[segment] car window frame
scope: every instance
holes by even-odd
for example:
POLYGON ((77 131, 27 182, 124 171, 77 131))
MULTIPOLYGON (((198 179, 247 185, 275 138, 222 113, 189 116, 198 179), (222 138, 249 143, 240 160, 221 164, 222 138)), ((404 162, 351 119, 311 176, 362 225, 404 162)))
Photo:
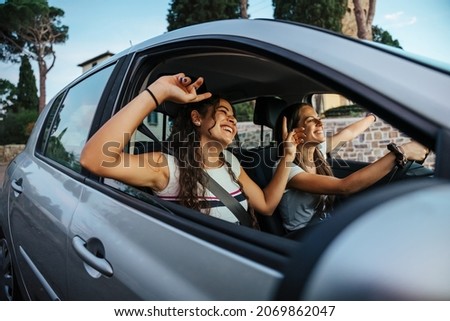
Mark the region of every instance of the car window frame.
MULTIPOLYGON (((137 94, 145 77, 141 71, 143 59, 151 59, 150 66, 154 66, 170 54, 182 52, 184 50, 195 50, 206 49, 211 50, 219 48, 231 48, 237 51, 248 52, 256 56, 263 56, 289 67, 298 70, 307 77, 331 87, 356 101, 362 101, 373 113, 380 110, 389 111, 384 109, 384 102, 389 106, 397 104, 396 102, 357 82, 353 79, 302 55, 270 44, 251 39, 245 39, 235 36, 219 35, 217 39, 197 39, 194 35, 191 39, 139 49, 137 53, 131 53, 132 60, 127 67, 127 71, 123 76, 121 89, 112 113, 116 112, 137 94), (141 76, 143 77, 138 85, 135 80, 141 76)), ((230 227, 228 222, 217 222, 209 218, 202 216, 197 212, 169 202, 163 204, 178 215, 157 215, 148 210, 148 205, 143 202, 110 187, 98 179, 92 180, 86 180, 86 184, 109 194, 113 197, 123 197, 123 202, 138 209, 145 210, 145 214, 150 215, 177 228, 184 230, 211 242, 215 242, 225 236, 230 237, 244 247, 250 243, 257 244, 262 249, 269 249, 286 257, 292 254, 291 249, 288 250, 281 248, 290 242, 285 238, 256 231, 250 232, 243 227, 230 227)))
POLYGON ((99 126, 99 120, 103 117, 106 111, 112 108, 107 102, 111 97, 115 97, 114 93, 115 87, 115 81, 121 71, 121 67, 123 66, 123 59, 119 59, 104 64, 90 70, 85 73, 61 90, 50 103, 53 104, 57 103, 57 106, 52 105, 48 110, 39 129, 38 137, 34 146, 34 153, 35 157, 48 164, 59 171, 79 181, 83 181, 86 176, 93 175, 82 167, 80 173, 44 155, 44 152, 49 138, 50 132, 45 133, 45 125, 48 124, 49 118, 52 117, 50 126, 52 126, 55 117, 60 111, 61 105, 66 97, 70 89, 76 86, 91 76, 111 66, 115 65, 106 82, 95 111, 90 128, 88 132, 87 140, 95 130, 94 128, 99 126), (52 108, 56 109, 54 114, 51 113, 52 108), (42 144, 44 144, 44 149, 42 149, 42 144), (60 97, 61 101, 57 101, 60 97), (98 111, 102 109, 102 113, 98 111))
MULTIPOLYGON (((144 200, 136 198, 105 183, 104 179, 91 175, 85 180, 85 184, 117 199, 118 198, 125 204, 133 207, 152 217, 193 234, 203 239, 245 256, 253 252, 252 256, 258 257, 265 265, 281 267, 281 258, 290 256, 296 242, 292 240, 248 228, 243 226, 239 226, 200 214, 196 211, 174 203, 162 200, 156 196, 148 195, 150 199, 154 199, 163 204, 164 210, 176 213, 176 215, 161 213, 161 206, 156 206, 144 200), (257 246, 254 251, 248 253, 244 248, 257 246), (260 255, 256 255, 259 251, 260 255)), ((110 116, 117 112, 138 93, 149 71, 165 57, 167 49, 158 47, 137 53, 131 53, 127 60, 126 72, 122 77, 121 90, 117 97, 117 102, 110 112, 110 116), (142 59, 151 59, 146 71, 142 71, 142 59)), ((182 48, 177 47, 176 51, 183 52, 182 48)), ((102 118, 102 122, 108 120, 102 118)), ((210 46, 216 49, 217 46, 210 46)))

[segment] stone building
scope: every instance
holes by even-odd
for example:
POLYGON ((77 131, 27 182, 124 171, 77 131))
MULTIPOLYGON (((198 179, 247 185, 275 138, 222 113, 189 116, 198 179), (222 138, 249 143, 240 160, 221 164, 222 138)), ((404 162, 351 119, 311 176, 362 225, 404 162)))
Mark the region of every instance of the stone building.
POLYGON ((103 61, 114 55, 114 54, 108 51, 106 52, 101 54, 86 61, 79 64, 77 65, 82 68, 82 73, 83 73, 90 69, 94 67, 103 61))

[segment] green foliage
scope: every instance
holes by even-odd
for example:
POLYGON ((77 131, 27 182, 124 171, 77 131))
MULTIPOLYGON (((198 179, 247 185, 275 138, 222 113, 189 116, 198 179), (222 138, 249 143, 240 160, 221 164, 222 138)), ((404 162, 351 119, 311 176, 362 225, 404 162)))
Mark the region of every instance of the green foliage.
POLYGON ((168 26, 168 31, 174 30, 179 28, 204 22, 219 20, 239 18, 240 16, 240 0, 219 0, 215 1, 205 0, 172 0, 171 2, 169 11, 167 16, 168 26))
POLYGON ((381 43, 395 47, 402 49, 403 49, 400 45, 399 41, 396 39, 394 40, 388 31, 383 30, 382 28, 375 25, 372 28, 373 37, 373 41, 381 43))
POLYGON ((16 87, 12 83, 7 80, 3 79, 0 79, 0 119, 4 117, 3 116, 11 107, 12 106, 16 99, 16 91, 17 91, 16 87))
POLYGON ((61 24, 60 18, 64 15, 64 11, 58 8, 50 7, 46 0, 7 0, 5 4, 0 7, 0 60, 18 63, 20 56, 23 52, 28 52, 36 57, 44 57, 54 53, 53 48, 53 44, 64 43, 67 39, 68 27, 61 24))
POLYGON ((350 117, 359 117, 365 114, 365 109, 357 104, 352 104, 354 105, 344 105, 329 109, 326 111, 324 113, 325 118, 350 117))
POLYGON ((39 111, 44 108, 46 100, 46 74, 53 68, 56 58, 53 45, 63 43, 68 39, 68 27, 62 24, 60 19, 64 16, 64 11, 58 8, 50 7, 46 0, 7 0, 5 4, 0 6, 0 61, 19 63, 21 55, 26 54, 30 58, 38 62, 39 70, 40 93, 39 102, 39 111))
POLYGON ((47 148, 46 152, 46 156, 52 159, 65 166, 73 169, 78 172, 81 172, 81 166, 78 159, 72 151, 67 151, 63 143, 61 142, 63 137, 67 131, 67 127, 57 136, 51 136, 49 139, 47 148))
POLYGON ((35 77, 27 56, 22 56, 22 61, 19 73, 19 81, 17 87, 17 99, 14 105, 14 110, 16 111, 24 109, 31 110, 38 110, 39 104, 35 77))
POLYGON ((346 11, 347 4, 347 0, 314 0, 316 1, 308 0, 274 0, 272 1, 274 8, 274 18, 279 19, 299 22, 320 27, 338 32, 341 32, 342 26, 341 20, 346 11))
POLYGON ((38 116, 38 110, 24 110, 17 113, 8 113, 2 121, 0 121, 0 145, 13 144, 24 144, 26 143, 31 132, 30 127, 31 129, 38 116))
POLYGON ((234 107, 236 115, 236 118, 238 122, 245 121, 252 121, 253 119, 254 107, 253 103, 249 102, 245 102, 243 103, 236 104, 232 107, 234 107))

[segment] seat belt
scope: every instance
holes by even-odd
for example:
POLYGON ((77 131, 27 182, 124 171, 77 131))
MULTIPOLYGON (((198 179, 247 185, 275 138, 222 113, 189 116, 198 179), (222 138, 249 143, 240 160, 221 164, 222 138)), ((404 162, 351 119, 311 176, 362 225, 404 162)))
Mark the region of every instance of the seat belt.
MULTIPOLYGON (((208 190, 221 200, 224 205, 229 209, 238 220, 240 224, 245 226, 252 227, 249 213, 245 210, 241 203, 239 202, 233 197, 215 180, 205 171, 201 171, 206 179, 208 190)), ((172 155, 172 152, 163 144, 159 140, 144 124, 140 124, 137 129, 150 138, 161 145, 164 150, 169 154, 172 155)))
POLYGON ((252 227, 252 225, 249 214, 242 205, 242 204, 233 197, 215 180, 205 171, 202 172, 206 180, 206 185, 207 189, 211 192, 222 201, 222 202, 234 215, 237 218, 241 225, 252 227))

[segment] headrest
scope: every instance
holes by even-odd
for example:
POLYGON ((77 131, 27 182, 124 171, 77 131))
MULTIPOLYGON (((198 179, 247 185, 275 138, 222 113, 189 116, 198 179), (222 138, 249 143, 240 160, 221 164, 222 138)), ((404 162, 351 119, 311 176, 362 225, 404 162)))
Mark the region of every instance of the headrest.
POLYGON ((274 129, 276 124, 277 119, 283 109, 287 107, 287 103, 283 100, 279 98, 273 97, 260 97, 256 99, 253 122, 258 125, 263 125, 268 127, 274 129))

